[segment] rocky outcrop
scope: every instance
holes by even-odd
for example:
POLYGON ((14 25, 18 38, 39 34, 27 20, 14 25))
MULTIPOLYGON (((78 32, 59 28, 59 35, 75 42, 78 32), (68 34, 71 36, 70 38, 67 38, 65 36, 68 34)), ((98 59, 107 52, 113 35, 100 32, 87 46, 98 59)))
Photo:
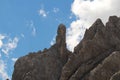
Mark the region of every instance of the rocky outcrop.
POLYGON ((62 24, 59 25, 56 38, 56 42, 53 46, 48 49, 43 50, 45 51, 34 53, 32 53, 23 57, 19 58, 15 64, 14 68, 15 68, 13 73, 12 80, 118 80, 119 76, 120 66, 119 61, 120 63, 120 18, 116 16, 110 16, 108 21, 105 26, 100 19, 97 19, 93 25, 88 29, 86 31, 83 38, 78 45, 74 48, 74 52, 73 53, 68 50, 67 51, 66 44, 66 29, 64 25, 62 24))
POLYGON ((113 74, 114 75, 117 71, 118 72, 119 69, 120 71, 120 65, 119 60, 120 62, 120 52, 116 51, 112 53, 112 55, 111 53, 109 57, 105 58, 105 60, 95 68, 92 70, 91 70, 89 75, 88 80, 109 80, 113 74))
POLYGON ((56 45, 55 43, 52 47, 41 52, 40 51, 35 53, 29 53, 29 54, 18 59, 16 63, 15 62, 13 77, 12 75, 12 80, 58 80, 60 77, 62 68, 66 62, 68 58, 69 53, 70 53, 66 48, 66 44, 65 40, 66 41, 65 37, 66 29, 64 25, 62 24, 60 24, 58 28, 56 40, 56 45))
POLYGON ((118 72, 117 72, 112 76, 110 80, 120 80, 120 71, 118 72))

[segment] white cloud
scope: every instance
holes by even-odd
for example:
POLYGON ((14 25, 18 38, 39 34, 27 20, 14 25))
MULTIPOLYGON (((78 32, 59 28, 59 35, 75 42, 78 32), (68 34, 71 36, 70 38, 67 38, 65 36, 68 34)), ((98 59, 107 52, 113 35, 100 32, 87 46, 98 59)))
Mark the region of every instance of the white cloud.
POLYGON ((78 21, 73 21, 70 26, 71 26, 71 27, 67 29, 67 39, 66 43, 67 41, 67 46, 69 50, 73 51, 74 48, 79 42, 83 36, 84 35, 85 27, 83 27, 84 24, 80 21, 82 20, 76 20, 78 21))
POLYGON ((3 44, 3 48, 2 46, 1 50, 4 54, 8 55, 10 51, 15 49, 17 46, 19 40, 18 37, 14 37, 14 39, 9 38, 7 43, 3 44))
POLYGON ((11 60, 14 62, 16 62, 18 58, 12 58, 11 60))
POLYGON ((35 36, 36 36, 36 28, 34 26, 32 29, 32 35, 35 36))
POLYGON ((3 43, 3 41, 2 41, 5 37, 5 35, 0 34, 0 49, 2 47, 3 43))
MULTIPOLYGON (((7 72, 7 60, 8 60, 9 55, 13 49, 14 50, 16 48, 19 40, 18 37, 15 37, 13 39, 10 36, 4 35, 3 34, 0 34, 0 40, 2 42, 2 46, 0 47, 0 80, 5 80, 9 78, 10 79, 10 76, 9 77, 7 72), (4 61, 2 60, 3 56, 7 56, 7 57, 5 57, 5 59, 6 61, 4 61), (5 54, 5 55, 4 54, 5 54), (7 59, 6 59, 7 58, 7 59)), ((16 60, 16 58, 12 58, 13 61, 15 61, 16 60)))
POLYGON ((5 38, 5 35, 1 34, 0 35, 0 40, 5 38))
POLYGON ((54 45, 56 41, 55 38, 56 35, 55 35, 50 43, 50 45, 54 45))
POLYGON ((36 26, 35 28, 34 23, 31 19, 30 23, 30 27, 32 31, 31 35, 32 33, 32 36, 36 36, 37 31, 36 30, 36 26))
POLYGON ((73 4, 71 6, 71 10, 73 14, 77 17, 77 20, 73 21, 67 31, 67 43, 68 47, 72 52, 73 50, 73 48, 79 43, 82 38, 86 28, 89 28, 92 23, 98 18, 101 18, 104 23, 107 21, 109 16, 114 15, 120 16, 120 8, 119 6, 120 0, 92 0, 94 1, 88 0, 74 0, 73 4))
POLYGON ((75 17, 73 13, 72 13, 69 15, 69 19, 73 19, 71 18, 75 17))
POLYGON ((55 13, 59 12, 59 8, 53 8, 53 12, 55 13))
POLYGON ((6 65, 3 60, 0 60, 0 78, 1 76, 2 80, 6 80, 8 77, 9 79, 9 77, 6 70, 6 65))
POLYGON ((41 8, 39 11, 39 15, 43 17, 47 17, 47 12, 43 9, 45 8, 41 8))

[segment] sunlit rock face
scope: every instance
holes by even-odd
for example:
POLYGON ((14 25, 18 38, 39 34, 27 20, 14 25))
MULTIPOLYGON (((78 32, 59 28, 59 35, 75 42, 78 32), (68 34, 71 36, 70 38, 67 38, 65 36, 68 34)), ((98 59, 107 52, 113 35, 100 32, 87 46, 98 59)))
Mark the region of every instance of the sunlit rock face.
POLYGON ((61 24, 58 27, 56 39, 56 43, 48 49, 45 49, 45 50, 33 53, 29 53, 28 55, 22 57, 17 60, 14 67, 14 71, 12 76, 12 80, 119 80, 120 62, 120 18, 116 16, 110 16, 108 21, 105 26, 102 22, 101 19, 97 19, 89 29, 87 29, 85 33, 83 38, 78 45, 74 48, 74 52, 70 52, 66 47, 66 29, 65 25, 61 24), (117 79, 116 77, 117 75, 117 79))

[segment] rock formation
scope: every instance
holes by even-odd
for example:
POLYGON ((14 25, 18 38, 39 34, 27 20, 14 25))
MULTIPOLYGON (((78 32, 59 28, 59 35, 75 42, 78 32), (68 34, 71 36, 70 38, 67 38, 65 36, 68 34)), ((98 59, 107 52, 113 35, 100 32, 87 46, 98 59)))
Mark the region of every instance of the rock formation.
POLYGON ((120 71, 116 73, 111 77, 111 79, 109 80, 120 80, 120 71))
POLYGON ((24 56, 20 58, 16 61, 14 72, 12 78, 12 80, 58 80, 60 77, 62 68, 66 62, 68 58, 68 56, 70 53, 71 52, 66 49, 66 44, 65 40, 66 40, 65 38, 66 30, 65 26, 62 24, 60 24, 58 28, 56 40, 56 44, 54 44, 51 48, 47 49, 43 49, 45 50, 41 52, 40 51, 35 53, 30 53, 26 56, 24 56))
POLYGON ((116 16, 110 16, 108 21, 105 26, 100 19, 97 19, 93 25, 88 29, 86 31, 83 38, 78 45, 74 48, 74 52, 70 52, 66 47, 66 29, 64 25, 62 24, 59 25, 56 38, 56 43, 48 49, 46 49, 43 51, 42 52, 30 53, 27 55, 22 57, 17 60, 14 67, 14 71, 12 76, 12 80, 120 80, 120 34, 120 18, 116 16))

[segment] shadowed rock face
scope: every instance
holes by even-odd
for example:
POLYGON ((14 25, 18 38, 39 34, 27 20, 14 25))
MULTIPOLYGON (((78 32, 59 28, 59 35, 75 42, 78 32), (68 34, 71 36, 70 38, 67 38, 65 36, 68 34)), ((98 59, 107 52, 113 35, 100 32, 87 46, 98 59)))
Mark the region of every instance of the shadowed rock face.
POLYGON ((64 25, 62 24, 59 25, 58 28, 56 39, 56 43, 48 49, 45 49, 45 50, 41 52, 31 53, 18 59, 15 64, 14 69, 13 75, 12 76, 12 80, 119 80, 120 76, 119 73, 117 73, 120 69, 120 23, 120 18, 116 16, 110 16, 108 21, 105 26, 100 19, 97 19, 93 25, 88 29, 86 31, 84 35, 84 37, 76 47, 75 46, 74 51, 73 53, 66 49, 66 29, 64 25))

